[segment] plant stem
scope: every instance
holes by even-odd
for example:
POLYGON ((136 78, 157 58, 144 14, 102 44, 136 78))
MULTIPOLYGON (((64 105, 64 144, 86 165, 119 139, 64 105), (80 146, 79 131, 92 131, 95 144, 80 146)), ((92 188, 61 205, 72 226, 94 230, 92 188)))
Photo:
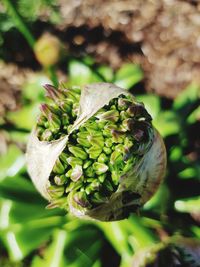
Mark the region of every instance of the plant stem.
POLYGON ((20 32, 21 32, 27 41, 30 47, 33 49, 35 43, 35 39, 31 32, 29 30, 16 9, 11 0, 3 0, 5 4, 6 8, 7 6, 8 11, 13 19, 13 20, 15 23, 15 25, 20 32))
MULTIPOLYGON (((34 46, 36 41, 33 35, 24 22, 22 18, 16 9, 14 5, 11 0, 3 0, 14 22, 16 27, 22 34, 25 38, 32 50, 34 50, 34 46)), ((48 67, 47 71, 49 74, 50 78, 55 86, 57 87, 58 85, 58 81, 57 76, 55 70, 53 66, 49 66, 51 67, 48 67)))
POLYGON ((120 223, 123 224, 126 230, 127 229, 131 229, 131 231, 136 241, 134 248, 134 252, 135 251, 138 249, 144 248, 154 244, 157 240, 156 236, 154 236, 152 232, 142 224, 142 219, 135 215, 133 215, 127 220, 120 223))
POLYGON ((59 84, 57 76, 55 71, 55 67, 53 66, 49 66, 51 67, 48 67, 47 71, 48 71, 50 78, 52 82, 55 87, 58 87, 59 84))

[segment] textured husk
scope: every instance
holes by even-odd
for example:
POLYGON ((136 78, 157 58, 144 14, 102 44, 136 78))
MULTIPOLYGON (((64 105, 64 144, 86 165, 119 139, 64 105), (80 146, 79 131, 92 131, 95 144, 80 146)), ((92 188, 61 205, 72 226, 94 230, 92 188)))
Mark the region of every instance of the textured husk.
POLYGON ((79 127, 81 125, 96 113, 99 109, 108 104, 110 100, 117 97, 121 94, 127 95, 131 95, 127 91, 113 84, 107 83, 93 83, 95 84, 86 85, 82 91, 81 94, 78 117, 73 126, 72 130, 79 127))
POLYGON ((61 139, 57 140, 51 142, 41 141, 37 138, 36 130, 34 129, 31 134, 29 140, 27 147, 26 159, 28 172, 35 186, 42 196, 50 201, 50 197, 47 191, 48 181, 49 177, 54 165, 56 160, 65 147, 68 139, 68 136, 65 137, 61 139))
MULTIPOLYGON (((27 166, 28 172, 35 186, 44 198, 51 200, 51 199, 47 191, 47 188, 49 184, 49 177, 51 173, 56 160, 63 150, 67 144, 68 139, 67 135, 60 139, 50 142, 40 141, 37 136, 35 128, 31 134, 28 142, 26 156, 27 166)), ((129 93, 125 90, 119 87, 109 83, 96 83, 94 84, 86 85, 81 92, 80 104, 79 109, 78 116, 70 133, 75 129, 79 128, 83 123, 91 117, 101 108, 105 105, 109 103, 110 100, 122 94, 128 95, 129 93)))

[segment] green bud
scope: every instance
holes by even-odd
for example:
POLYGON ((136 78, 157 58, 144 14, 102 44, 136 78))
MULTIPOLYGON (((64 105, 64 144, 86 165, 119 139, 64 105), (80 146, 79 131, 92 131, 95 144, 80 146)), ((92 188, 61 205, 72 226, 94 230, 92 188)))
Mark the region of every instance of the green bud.
POLYGON ((79 99, 79 97, 81 93, 81 88, 77 86, 72 86, 71 91, 76 94, 78 99, 79 99))
POLYGON ((46 207, 48 209, 58 208, 58 207, 60 208, 67 209, 67 204, 68 206, 67 201, 67 197, 65 196, 61 197, 60 198, 51 200, 51 204, 50 202, 46 207))
POLYGON ((104 186, 105 188, 108 192, 113 192, 114 190, 114 189, 110 181, 106 180, 105 180, 103 184, 103 188, 104 186))
POLYGON ((65 167, 61 162, 59 158, 58 158, 55 163, 54 167, 53 168, 53 172, 57 174, 63 174, 65 171, 65 167))
POLYGON ((78 165, 82 166, 83 162, 80 158, 72 157, 68 157, 67 160, 68 164, 72 166, 73 168, 77 165, 78 165))
POLYGON ((120 177, 118 173, 114 171, 113 171, 111 175, 112 180, 115 185, 117 185, 119 183, 119 179, 120 177))
POLYGON ((141 103, 136 103, 131 105, 130 105, 128 109, 127 110, 128 115, 129 113, 129 117, 134 117, 135 119, 138 118, 146 116, 148 117, 149 115, 145 108, 144 109, 144 105, 141 103))
POLYGON ((104 120, 108 121, 117 122, 119 118, 119 112, 116 110, 111 110, 107 111, 103 113, 101 113, 95 116, 101 121, 105 121, 104 120))
POLYGON ((108 158, 105 153, 101 153, 97 160, 98 162, 103 163, 107 162, 108 160, 108 158))
POLYGON ((112 130, 107 128, 107 127, 104 127, 103 132, 103 136, 108 138, 112 137, 111 131, 112 130))
POLYGON ((124 146, 123 144, 119 144, 115 146, 115 150, 122 154, 124 154, 125 151, 124 146))
POLYGON ((79 107, 78 103, 74 103, 72 107, 72 116, 75 117, 76 117, 78 113, 79 107))
POLYGON ((88 185, 85 190, 86 194, 88 195, 92 192, 98 190, 99 190, 100 184, 100 182, 96 179, 94 180, 93 181, 93 182, 88 185))
POLYGON ((61 101, 60 100, 59 105, 62 110, 63 111, 67 113, 71 113, 72 109, 72 104, 73 104, 72 100, 68 99, 65 99, 61 101))
POLYGON ((105 146, 108 147, 112 147, 113 143, 111 138, 107 138, 105 141, 105 146))
POLYGON ((76 103, 79 99, 80 97, 81 96, 73 91, 74 90, 69 89, 63 89, 62 91, 67 99, 70 99, 74 102, 72 103, 76 103))
POLYGON ((99 129, 98 126, 96 122, 88 123, 89 122, 85 123, 85 125, 84 126, 89 133, 97 133, 98 135, 99 131, 98 133, 99 129))
POLYGON ((103 174, 104 173, 108 170, 108 166, 105 164, 97 162, 96 162, 92 165, 97 175, 103 174))
POLYGON ((61 161, 66 165, 64 166, 68 165, 68 161, 67 160, 69 156, 67 153, 63 152, 62 152, 59 157, 61 161))
POLYGON ((89 166, 85 171, 86 176, 89 177, 94 177, 95 176, 95 172, 92 166, 89 166))
POLYGON ((115 143, 123 143, 124 141, 125 136, 124 132, 122 132, 118 130, 112 130, 112 142, 115 143))
POLYGON ((59 116, 61 115, 61 111, 59 106, 53 103, 53 104, 48 105, 48 107, 51 113, 59 116))
POLYGON ((51 141, 53 139, 53 135, 51 131, 49 129, 45 129, 42 134, 41 136, 42 140, 47 141, 51 141))
POLYGON ((50 99, 54 101, 54 103, 57 103, 58 104, 60 100, 64 99, 64 95, 63 94, 60 90, 56 88, 52 85, 49 84, 45 84, 44 87, 46 90, 46 96, 50 99))
POLYGON ((91 208, 91 205, 87 198, 87 196, 85 192, 78 192, 74 194, 73 198, 75 202, 79 205, 84 208, 91 208))
POLYGON ((61 197, 64 193, 65 190, 63 186, 56 186, 50 185, 52 186, 49 186, 47 190, 49 195, 53 198, 57 198, 61 197))
POLYGON ((88 140, 91 144, 93 146, 103 147, 104 145, 104 140, 103 136, 99 136, 95 137, 97 136, 90 136, 92 135, 88 136, 88 140))
POLYGON ((95 192, 92 197, 91 201, 94 203, 99 204, 108 202, 109 199, 105 197, 101 197, 103 196, 98 192, 95 192))
POLYGON ((118 101, 118 109, 121 110, 125 110, 132 104, 130 100, 122 98, 119 98, 118 101))
POLYGON ((117 110, 117 108, 115 104, 114 104, 110 106, 110 110, 117 110))
POLYGON ((40 126, 44 126, 46 121, 47 121, 47 119, 44 115, 40 115, 40 116, 37 121, 37 125, 40 126))
POLYGON ((44 141, 46 141, 40 138, 43 132, 44 132, 44 128, 39 126, 38 126, 36 130, 37 135, 39 139, 44 141))
POLYGON ((89 160, 85 160, 87 161, 83 164, 83 169, 87 169, 91 164, 92 166, 93 161, 89 160))
POLYGON ((41 104, 40 108, 42 115, 43 116, 47 118, 48 118, 51 113, 50 108, 49 110, 49 105, 45 104, 41 104))
POLYGON ((54 180, 55 184, 59 186, 64 185, 68 180, 68 179, 64 174, 59 176, 57 174, 54 178, 54 180))
POLYGON ((83 183, 81 179, 76 182, 73 182, 73 181, 66 187, 65 192, 66 193, 68 193, 72 191, 76 191, 80 189, 81 187, 82 189, 83 183))
POLYGON ((66 175, 65 173, 66 177, 70 178, 72 173, 72 169, 69 169, 71 170, 67 171, 66 175))
POLYGON ((130 117, 126 111, 121 111, 120 114, 120 120, 122 121, 129 118, 130 117))
POLYGON ((69 150, 74 156, 84 160, 87 159, 87 154, 81 147, 75 146, 69 146, 68 148, 69 150))
POLYGON ((83 139, 87 139, 87 138, 89 134, 88 130, 87 132, 83 127, 80 127, 79 130, 80 132, 77 133, 77 137, 83 139))
POLYGON ((91 145, 89 141, 85 138, 83 138, 79 137, 78 139, 77 137, 77 142, 82 146, 89 148, 91 145))
POLYGON ((104 182, 106 177, 106 173, 99 175, 98 178, 101 184, 102 183, 104 182))
POLYGON ((93 182, 95 178, 93 177, 88 177, 90 178, 86 178, 87 183, 89 183, 93 182))
POLYGON ((80 179, 83 173, 82 168, 82 166, 78 165, 76 165, 72 170, 71 177, 70 177, 72 181, 76 182, 77 181, 80 179))
POLYGON ((121 161, 122 159, 122 154, 120 152, 116 151, 114 151, 111 155, 110 160, 110 162, 113 166, 117 161, 121 161))
POLYGON ((93 159, 97 159, 100 154, 101 154, 102 150, 102 148, 98 146, 94 145, 88 149, 87 150, 88 155, 89 153, 89 158, 93 159))
POLYGON ((127 150, 131 148, 134 144, 132 140, 129 139, 131 138, 125 137, 124 142, 124 148, 127 150))
POLYGON ((67 126, 67 132, 69 133, 71 131, 72 127, 72 125, 68 125, 70 126, 67 126))
POLYGON ((104 147, 103 150, 105 153, 106 154, 108 155, 112 153, 112 149, 108 147, 104 147))
POLYGON ((62 117, 62 124, 63 126, 68 125, 69 125, 69 115, 67 114, 63 114, 62 117))
POLYGON ((59 118, 58 119, 57 115, 53 114, 50 114, 48 118, 49 128, 53 131, 58 131, 60 128, 61 122, 59 118))
POLYGON ((92 185, 88 185, 85 189, 86 194, 89 195, 90 195, 90 194, 93 190, 91 186, 92 185))
POLYGON ((105 125, 106 125, 107 121, 99 121, 97 122, 98 124, 99 129, 104 129, 105 125))
POLYGON ((123 120, 121 127, 123 128, 123 130, 127 131, 131 131, 132 130, 134 126, 134 122, 133 119, 128 118, 128 119, 123 120))
POLYGON ((44 124, 45 129, 46 128, 49 128, 49 121, 46 121, 44 124))

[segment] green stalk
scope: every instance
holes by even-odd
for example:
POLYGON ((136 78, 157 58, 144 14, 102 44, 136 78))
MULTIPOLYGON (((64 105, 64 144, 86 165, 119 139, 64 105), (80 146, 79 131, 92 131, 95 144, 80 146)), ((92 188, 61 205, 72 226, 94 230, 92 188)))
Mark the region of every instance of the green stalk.
POLYGON ((128 219, 130 220, 125 220, 120 222, 124 227, 126 229, 131 229, 131 232, 136 242, 133 242, 134 250, 134 251, 150 246, 154 244, 158 241, 151 231, 143 225, 142 220, 142 219, 135 215, 133 215, 128 219))
MULTIPOLYGON (((22 18, 16 9, 16 8, 12 2, 11 0, 3 0, 5 5, 13 20, 17 29, 19 30, 24 37, 28 43, 32 50, 34 50, 34 46, 36 41, 33 35, 29 29, 24 22, 22 18)), ((57 76, 55 70, 53 66, 51 66, 47 68, 47 72, 49 73, 50 78, 55 86, 57 87, 58 85, 58 81, 57 76)))
POLYGON ((25 23, 24 23, 22 19, 12 2, 13 1, 7 0, 3 0, 6 7, 7 7, 8 11, 10 14, 18 30, 20 31, 27 41, 29 45, 32 49, 34 48, 35 40, 34 36, 32 34, 29 30, 25 23))
POLYGON ((51 67, 48 67, 47 71, 48 71, 50 78, 53 83, 54 86, 57 87, 58 87, 59 84, 57 76, 55 71, 55 67, 53 66, 49 66, 51 67))
POLYGON ((60 230, 57 232, 56 233, 53 244, 53 253, 51 255, 50 261, 48 266, 53 267, 57 267, 61 266, 61 264, 63 256, 65 246, 67 238, 67 234, 65 230, 60 230))

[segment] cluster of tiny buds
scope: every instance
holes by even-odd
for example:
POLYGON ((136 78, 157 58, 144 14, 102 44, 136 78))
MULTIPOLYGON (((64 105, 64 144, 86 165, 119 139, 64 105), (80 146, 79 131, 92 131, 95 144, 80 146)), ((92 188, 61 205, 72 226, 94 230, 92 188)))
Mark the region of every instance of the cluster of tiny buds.
MULTIPOLYGON (((131 169, 139 158, 148 150, 150 143, 150 138, 152 131, 151 117, 141 103, 135 102, 132 96, 121 95, 111 100, 108 105, 104 106, 94 115, 69 135, 69 140, 65 148, 56 161, 51 174, 49 182, 48 192, 52 200, 48 207, 51 208, 59 206, 67 209, 69 198, 73 200, 75 204, 81 208, 91 209, 109 201, 109 197, 116 191, 120 181, 120 177, 131 169)), ((50 141, 58 139, 68 134, 77 116, 80 97, 80 88, 74 88, 70 90, 65 89, 59 90, 51 86, 46 85, 47 97, 52 100, 50 103, 41 105, 41 115, 38 120, 37 127, 37 132, 38 138, 42 141, 50 141)))

